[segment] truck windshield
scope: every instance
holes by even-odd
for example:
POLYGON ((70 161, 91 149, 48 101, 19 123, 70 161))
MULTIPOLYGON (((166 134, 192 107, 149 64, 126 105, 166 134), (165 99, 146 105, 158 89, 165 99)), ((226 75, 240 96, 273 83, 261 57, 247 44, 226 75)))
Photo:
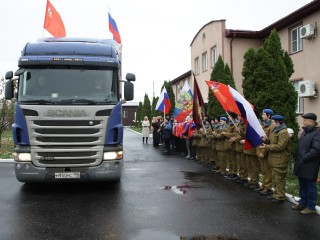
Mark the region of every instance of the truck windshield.
POLYGON ((85 69, 73 69, 47 68, 45 69, 26 69, 24 73, 19 77, 18 94, 18 102, 26 104, 59 104, 63 105, 76 104, 114 104, 118 102, 118 90, 117 71, 114 69, 103 69, 99 70, 85 69))

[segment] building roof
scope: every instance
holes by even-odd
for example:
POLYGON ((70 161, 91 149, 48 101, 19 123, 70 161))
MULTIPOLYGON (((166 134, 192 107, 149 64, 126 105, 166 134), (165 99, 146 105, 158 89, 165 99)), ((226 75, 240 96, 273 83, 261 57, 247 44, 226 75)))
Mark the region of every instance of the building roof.
POLYGON ((224 22, 227 20, 222 19, 220 20, 214 20, 209 22, 202 27, 197 33, 194 37, 190 45, 191 47, 193 43, 197 36, 201 31, 203 29, 207 26, 215 22, 224 22))
POLYGON ((188 71, 176 78, 171 81, 172 84, 175 84, 182 80, 186 79, 186 78, 191 76, 191 70, 188 71))

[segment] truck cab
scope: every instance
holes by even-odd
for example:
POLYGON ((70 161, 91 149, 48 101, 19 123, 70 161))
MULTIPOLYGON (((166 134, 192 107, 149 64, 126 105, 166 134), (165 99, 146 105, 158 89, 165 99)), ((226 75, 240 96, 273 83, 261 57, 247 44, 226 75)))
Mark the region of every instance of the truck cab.
POLYGON ((124 81, 121 76, 121 55, 120 48, 114 40, 62 38, 49 38, 26 44, 18 61, 19 69, 14 73, 18 81, 14 81, 13 72, 6 73, 5 99, 15 98, 15 118, 13 126, 15 173, 18 180, 22 182, 71 181, 94 181, 119 180, 121 176, 123 163, 123 142, 122 103, 133 99, 134 88, 132 83, 135 79, 135 74, 128 73, 124 81))

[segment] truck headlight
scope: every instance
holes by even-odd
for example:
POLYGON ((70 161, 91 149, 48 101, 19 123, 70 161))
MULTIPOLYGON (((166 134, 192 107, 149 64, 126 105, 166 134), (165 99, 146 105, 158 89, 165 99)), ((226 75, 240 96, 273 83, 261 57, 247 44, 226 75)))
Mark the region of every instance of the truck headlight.
POLYGON ((18 153, 14 152, 12 155, 14 160, 17 161, 31 161, 31 153, 18 153))
POLYGON ((117 152, 104 152, 103 159, 104 160, 121 160, 123 157, 123 151, 119 151, 117 152))

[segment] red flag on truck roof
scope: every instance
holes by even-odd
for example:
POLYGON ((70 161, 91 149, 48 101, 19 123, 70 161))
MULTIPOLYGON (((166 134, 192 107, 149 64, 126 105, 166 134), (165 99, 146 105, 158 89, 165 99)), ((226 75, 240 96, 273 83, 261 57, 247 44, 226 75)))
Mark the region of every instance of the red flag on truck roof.
POLYGON ((60 15, 53 6, 49 0, 47 0, 46 11, 45 13, 44 28, 55 37, 65 37, 66 35, 66 33, 64 25, 60 15))

